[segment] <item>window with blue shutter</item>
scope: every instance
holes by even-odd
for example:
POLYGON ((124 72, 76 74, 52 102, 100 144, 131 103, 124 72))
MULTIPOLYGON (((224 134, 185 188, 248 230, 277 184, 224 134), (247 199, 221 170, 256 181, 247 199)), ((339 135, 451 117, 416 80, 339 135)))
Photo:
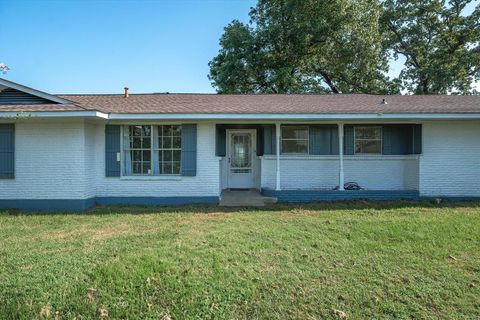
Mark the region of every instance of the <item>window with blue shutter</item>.
POLYGON ((197 124, 183 124, 182 127, 181 152, 181 176, 195 176, 197 169, 197 124))
POLYGON ((373 138, 364 139, 359 135, 357 136, 356 132, 360 129, 376 128, 381 128, 381 140, 376 144, 381 145, 381 154, 386 155, 398 155, 421 154, 422 150, 422 126, 419 124, 395 124, 373 125, 353 125, 345 126, 344 141, 345 146, 343 151, 347 155, 359 154, 363 153, 355 151, 356 146, 360 145, 363 140, 368 142, 373 138))
POLYGON ((118 156, 120 153, 121 144, 120 127, 119 125, 106 125, 105 130, 105 171, 106 177, 120 177, 120 162, 118 156))
POLYGON ((15 167, 14 162, 15 154, 14 156, 15 148, 15 128, 13 124, 0 124, 0 179, 14 179, 14 169, 15 167))

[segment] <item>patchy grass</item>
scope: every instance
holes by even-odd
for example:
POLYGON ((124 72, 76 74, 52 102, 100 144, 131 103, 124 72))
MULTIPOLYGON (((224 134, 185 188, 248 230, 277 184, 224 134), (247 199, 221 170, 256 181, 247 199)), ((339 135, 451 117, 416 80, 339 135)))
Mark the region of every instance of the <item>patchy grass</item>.
POLYGON ((435 205, 428 203, 354 203, 301 205, 278 205, 262 210, 226 210, 215 207, 148 208, 136 207, 97 208, 84 214, 29 214, 18 212, 3 212, 0 217, 0 318, 17 319, 45 318, 80 319, 100 318, 205 319, 262 319, 387 318, 480 318, 480 203, 435 205))

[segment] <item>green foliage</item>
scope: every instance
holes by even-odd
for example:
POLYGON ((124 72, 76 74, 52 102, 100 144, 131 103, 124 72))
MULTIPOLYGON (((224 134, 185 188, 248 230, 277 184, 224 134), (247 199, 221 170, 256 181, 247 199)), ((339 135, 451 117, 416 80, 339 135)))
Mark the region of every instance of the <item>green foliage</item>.
POLYGON ((480 208, 478 203, 453 204, 349 202, 302 205, 278 204, 269 208, 244 210, 197 206, 169 208, 96 208, 84 214, 25 214, 16 212, 0 214, 0 319, 106 319, 135 319, 337 319, 334 310, 342 310, 351 319, 475 319, 479 319, 480 273, 480 208))
POLYGON ((480 77, 480 4, 469 16, 465 15, 465 6, 474 0, 429 0, 425 1, 407 0, 259 0, 255 8, 250 11, 251 22, 247 25, 236 21, 227 26, 220 40, 221 51, 210 62, 210 80, 219 93, 277 93, 332 92, 381 94, 386 93, 399 93, 400 89, 413 94, 450 93, 470 94, 474 92, 473 82, 480 77), (398 78, 391 80, 386 76, 391 58, 396 58, 400 55, 407 57, 405 65, 398 78))
POLYGON ((250 12, 251 22, 249 26, 235 21, 226 27, 220 42, 221 48, 219 53, 210 63, 210 80, 220 93, 259 93, 348 92, 387 93, 396 92, 396 87, 385 75, 387 68, 387 57, 381 45, 381 33, 379 27, 380 7, 375 0, 337 0, 333 1, 313 0, 298 1, 294 0, 261 0, 250 12))
POLYGON ((422 1, 410 0, 386 0, 384 4, 384 13, 382 18, 385 28, 386 41, 385 46, 392 51, 395 58, 402 54, 406 59, 405 66, 400 75, 399 79, 406 90, 415 94, 448 93, 468 94, 473 92, 472 84, 476 80, 480 80, 480 6, 479 4, 469 16, 464 13, 466 5, 475 2, 470 0, 426 0, 422 1))

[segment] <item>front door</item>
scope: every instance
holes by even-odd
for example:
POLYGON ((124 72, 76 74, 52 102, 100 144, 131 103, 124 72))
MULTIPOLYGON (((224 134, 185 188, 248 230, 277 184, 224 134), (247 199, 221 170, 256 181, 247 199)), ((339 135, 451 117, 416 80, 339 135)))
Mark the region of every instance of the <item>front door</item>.
POLYGON ((227 153, 228 161, 228 188, 255 188, 255 163, 256 143, 255 130, 228 130, 228 155, 227 153))

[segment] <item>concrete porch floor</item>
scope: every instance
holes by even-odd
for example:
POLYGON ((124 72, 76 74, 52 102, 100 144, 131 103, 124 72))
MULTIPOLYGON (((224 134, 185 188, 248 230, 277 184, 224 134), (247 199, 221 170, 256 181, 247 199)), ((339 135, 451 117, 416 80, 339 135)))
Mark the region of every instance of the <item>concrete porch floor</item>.
POLYGON ((266 197, 261 194, 259 190, 255 189, 237 190, 233 189, 227 189, 222 191, 219 206, 230 207, 262 207, 266 205, 276 203, 278 198, 272 197, 266 197))

